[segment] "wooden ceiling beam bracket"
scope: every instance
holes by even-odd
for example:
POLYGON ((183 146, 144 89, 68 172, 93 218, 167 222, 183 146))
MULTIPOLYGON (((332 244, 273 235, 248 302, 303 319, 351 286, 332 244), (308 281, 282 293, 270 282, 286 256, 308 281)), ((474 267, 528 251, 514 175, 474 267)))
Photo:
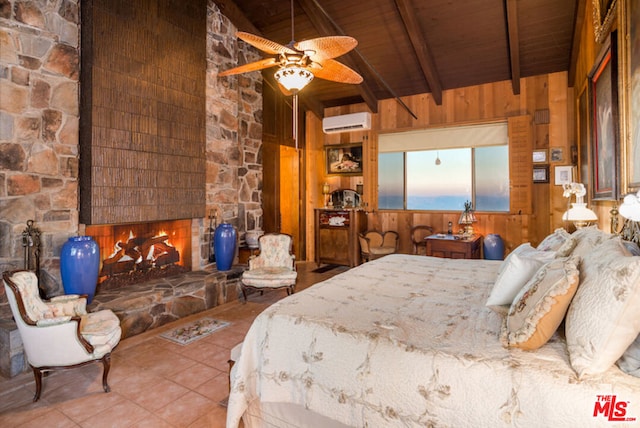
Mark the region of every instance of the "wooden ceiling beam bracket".
POLYGON ((511 74, 512 86, 514 95, 520 95, 520 77, 521 73, 520 68, 519 33, 517 13, 517 0, 506 0, 507 16, 507 26, 509 46, 509 54, 511 69, 511 74))
MULTIPOLYGON (((321 36, 341 35, 345 35, 344 33, 326 13, 322 7, 314 0, 299 0, 300 5, 311 22, 321 36)), ((372 76, 368 72, 364 73, 357 66, 355 59, 355 50, 347 53, 341 60, 346 65, 355 70, 363 76, 363 82, 358 85, 358 90, 364 101, 373 113, 378 113, 378 101, 367 80, 371 80, 372 76)))
POLYGON ((442 102, 442 87, 436 65, 426 40, 415 17, 415 12, 409 0, 394 0, 399 11, 414 51, 417 57, 425 79, 430 87, 432 95, 436 104, 441 106, 442 102))

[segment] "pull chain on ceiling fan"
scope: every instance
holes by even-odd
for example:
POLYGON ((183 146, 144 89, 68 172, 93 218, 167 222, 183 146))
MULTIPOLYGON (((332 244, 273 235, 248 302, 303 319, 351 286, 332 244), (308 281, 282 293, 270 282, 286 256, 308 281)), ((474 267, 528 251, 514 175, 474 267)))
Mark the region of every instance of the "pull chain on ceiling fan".
POLYGON ((286 46, 246 32, 237 32, 236 36, 251 45, 272 56, 267 58, 243 65, 221 72, 218 76, 226 76, 265 69, 276 66, 280 67, 274 75, 282 92, 286 95, 293 95, 293 122, 295 144, 298 148, 297 127, 297 93, 312 81, 315 77, 340 83, 359 84, 364 80, 359 74, 347 66, 333 59, 350 51, 357 46, 357 40, 349 36, 332 36, 316 38, 298 42, 294 38, 294 11, 293 0, 291 0, 291 25, 292 39, 286 46))

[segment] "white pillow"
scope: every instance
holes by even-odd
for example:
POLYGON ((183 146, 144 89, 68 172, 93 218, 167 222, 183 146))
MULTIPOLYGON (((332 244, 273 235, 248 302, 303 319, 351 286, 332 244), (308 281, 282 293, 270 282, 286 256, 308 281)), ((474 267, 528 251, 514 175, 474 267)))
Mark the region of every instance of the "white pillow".
POLYGON ((585 257, 581 265, 581 274, 580 285, 567 313, 565 325, 567 345, 571 363, 579 376, 604 372, 618 360, 640 333, 640 267, 640 257, 629 257, 619 238, 606 240, 600 244, 585 257))
POLYGON ((556 254, 554 251, 541 251, 534 248, 528 242, 520 245, 515 249, 511 252, 507 256, 501 265, 498 272, 500 274, 508 266, 510 258, 516 255, 525 258, 533 258, 543 262, 547 262, 555 258, 556 254))
POLYGON ((557 251, 567 240, 571 238, 571 234, 570 234, 563 228, 558 228, 552 233, 543 239, 543 240, 536 248, 537 250, 544 251, 557 251))
POLYGON ((486 304, 490 308, 494 311, 502 314, 506 313, 513 300, 523 287, 538 270, 546 263, 534 257, 528 257, 515 253, 511 253, 504 262, 504 268, 498 275, 486 304))

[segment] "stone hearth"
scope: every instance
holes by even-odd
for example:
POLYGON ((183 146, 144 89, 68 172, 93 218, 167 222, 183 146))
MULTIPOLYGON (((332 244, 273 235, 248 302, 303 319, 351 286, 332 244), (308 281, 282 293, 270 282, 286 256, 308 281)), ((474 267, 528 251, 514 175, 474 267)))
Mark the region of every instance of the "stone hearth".
MULTIPOLYGON (((110 309, 120 318, 122 330, 122 338, 133 336, 182 318, 238 299, 240 291, 240 278, 246 267, 242 265, 234 265, 231 270, 222 272, 210 267, 200 271, 193 271, 170 277, 155 279, 147 282, 105 291, 97 294, 87 308, 89 312, 105 309, 110 309)), ((12 377, 28 369, 25 359, 22 342, 16 324, 11 320, 0 319, 0 376, 12 377)))
POLYGON ((110 309, 117 315, 121 322, 122 332, 122 338, 129 337, 163 325, 176 320, 237 299, 240 288, 239 282, 241 275, 245 268, 241 266, 233 266, 230 271, 221 272, 214 269, 188 272, 175 276, 157 279, 142 283, 105 291, 96 295, 87 310, 91 312, 104 309, 110 309))

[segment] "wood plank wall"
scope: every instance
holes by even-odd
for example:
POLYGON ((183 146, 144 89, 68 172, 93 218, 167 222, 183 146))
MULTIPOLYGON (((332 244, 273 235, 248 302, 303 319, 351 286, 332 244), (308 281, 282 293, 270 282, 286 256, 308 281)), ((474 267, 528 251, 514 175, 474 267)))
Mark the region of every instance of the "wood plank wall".
MULTIPOLYGON (((550 164, 550 183, 531 185, 532 214, 504 213, 479 213, 475 229, 482 234, 494 233, 501 234, 508 252, 525 241, 536 244, 555 228, 562 227, 561 215, 566 209, 566 199, 562 197, 562 188, 553 184, 554 166, 570 164, 569 156, 573 142, 573 110, 572 106, 573 90, 567 86, 567 72, 522 78, 520 95, 513 95, 510 81, 500 82, 444 91, 442 105, 436 105, 429 93, 402 98, 419 119, 414 119, 396 100, 390 99, 379 102, 378 114, 372 114, 372 127, 371 131, 322 135, 321 119, 307 112, 306 156, 309 167, 307 173, 307 213, 322 205, 321 185, 327 181, 333 190, 340 188, 353 188, 361 182, 364 186, 364 201, 367 205, 369 229, 394 230, 400 233, 400 252, 411 253, 410 229, 413 225, 427 224, 439 231, 446 230, 448 220, 457 225, 460 212, 441 212, 377 210, 376 200, 377 170, 377 136, 379 132, 403 131, 441 125, 466 124, 506 119, 527 114, 534 118, 536 111, 549 111, 549 123, 532 123, 531 130, 533 148, 540 149, 552 147, 563 148, 564 161, 550 164), (363 141, 363 177, 343 177, 325 176, 324 145, 349 143, 363 141)), ((307 260, 314 260, 313 219, 307 215, 306 234, 307 260)), ((368 110, 364 104, 325 109, 325 117, 368 110)))

